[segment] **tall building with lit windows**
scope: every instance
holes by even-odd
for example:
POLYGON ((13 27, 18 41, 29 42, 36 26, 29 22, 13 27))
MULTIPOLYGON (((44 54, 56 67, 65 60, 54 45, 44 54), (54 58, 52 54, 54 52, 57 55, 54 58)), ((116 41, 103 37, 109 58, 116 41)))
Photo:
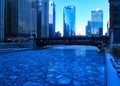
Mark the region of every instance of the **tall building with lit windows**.
POLYGON ((103 34, 103 11, 98 9, 95 11, 91 11, 91 22, 90 26, 91 30, 91 35, 96 36, 102 36, 103 34))
POLYGON ((63 36, 67 37, 65 36, 75 36, 75 17, 76 11, 75 6, 65 6, 63 10, 63 27, 64 29, 63 36))
POLYGON ((49 3, 49 37, 55 37, 55 21, 56 13, 55 8, 55 4, 53 0, 50 0, 49 3))
POLYGON ((110 6, 110 39, 112 40, 109 40, 113 43, 120 43, 120 0, 109 0, 110 6))
POLYGON ((0 41, 4 41, 4 0, 1 0, 0 3, 0 41))
POLYGON ((49 0, 37 0, 37 38, 49 37, 49 0))

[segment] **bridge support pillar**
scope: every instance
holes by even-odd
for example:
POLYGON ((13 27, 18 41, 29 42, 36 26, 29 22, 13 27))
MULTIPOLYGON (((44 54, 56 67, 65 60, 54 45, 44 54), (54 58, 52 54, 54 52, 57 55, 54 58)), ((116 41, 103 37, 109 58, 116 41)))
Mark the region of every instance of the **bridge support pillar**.
POLYGON ((36 46, 34 41, 34 37, 31 36, 29 40, 29 46, 27 47, 31 48, 35 48, 36 46))
POLYGON ((102 45, 98 45, 98 51, 96 52, 102 52, 106 49, 105 48, 104 44, 100 44, 102 45))

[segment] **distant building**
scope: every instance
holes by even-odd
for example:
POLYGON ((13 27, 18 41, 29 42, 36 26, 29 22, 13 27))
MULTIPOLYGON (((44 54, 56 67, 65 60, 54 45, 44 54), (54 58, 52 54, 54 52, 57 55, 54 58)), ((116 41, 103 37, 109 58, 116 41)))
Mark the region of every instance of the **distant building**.
POLYGON ((91 36, 91 28, 90 24, 91 26, 91 21, 88 21, 87 25, 86 26, 86 36, 91 36))
POLYGON ((91 31, 91 35, 96 36, 102 36, 103 34, 103 11, 101 10, 95 10, 97 11, 92 11, 91 14, 91 25, 90 23, 91 31))
POLYGON ((81 32, 77 32, 76 35, 76 36, 80 36, 81 34, 81 32))
POLYGON ((75 6, 65 6, 63 10, 63 24, 64 32, 63 31, 64 34, 62 35, 66 37, 67 36, 75 36, 75 17, 76 11, 75 6))
POLYGON ((96 9, 98 10, 94 11, 91 11, 91 19, 92 20, 88 21, 88 23, 86 27, 86 36, 102 36, 103 34, 103 11, 101 10, 96 9))
POLYGON ((0 41, 4 41, 4 0, 1 0, 0 3, 0 41))
POLYGON ((45 37, 49 37, 49 0, 37 0, 37 38, 45 37))
POLYGON ((57 31, 55 35, 55 37, 61 37, 61 35, 60 31, 57 31))
POLYGON ((120 43, 120 0, 109 0, 110 6, 110 29, 111 35, 110 33, 111 41, 111 42, 116 43, 120 43))
POLYGON ((56 15, 55 6, 54 2, 51 0, 49 2, 49 37, 55 37, 55 19, 56 15))
POLYGON ((110 21, 108 21, 107 24, 107 36, 109 36, 110 38, 110 33, 111 35, 110 30, 110 21))

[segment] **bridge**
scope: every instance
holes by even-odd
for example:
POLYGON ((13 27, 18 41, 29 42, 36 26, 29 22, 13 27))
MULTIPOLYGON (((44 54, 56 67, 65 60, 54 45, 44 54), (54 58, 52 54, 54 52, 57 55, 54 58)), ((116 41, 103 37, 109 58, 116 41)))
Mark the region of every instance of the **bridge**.
POLYGON ((98 47, 100 49, 104 46, 106 46, 109 42, 109 37, 105 36, 90 36, 92 37, 86 36, 72 36, 70 37, 63 37, 49 38, 41 38, 37 39, 39 38, 35 39, 35 41, 36 45, 40 47, 40 46, 55 45, 89 45, 98 47))

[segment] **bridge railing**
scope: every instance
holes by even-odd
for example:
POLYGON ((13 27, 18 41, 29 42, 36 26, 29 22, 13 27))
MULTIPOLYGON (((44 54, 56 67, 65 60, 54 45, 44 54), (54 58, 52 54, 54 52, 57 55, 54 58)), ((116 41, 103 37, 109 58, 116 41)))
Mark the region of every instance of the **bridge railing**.
POLYGON ((81 45, 79 44, 88 45, 86 44, 90 45, 94 45, 97 46, 101 44, 107 44, 109 40, 109 37, 105 36, 95 37, 79 36, 74 36, 70 37, 60 37, 56 38, 58 37, 54 38, 45 38, 35 39, 36 44, 41 45, 50 45, 65 44, 74 44, 81 45))

